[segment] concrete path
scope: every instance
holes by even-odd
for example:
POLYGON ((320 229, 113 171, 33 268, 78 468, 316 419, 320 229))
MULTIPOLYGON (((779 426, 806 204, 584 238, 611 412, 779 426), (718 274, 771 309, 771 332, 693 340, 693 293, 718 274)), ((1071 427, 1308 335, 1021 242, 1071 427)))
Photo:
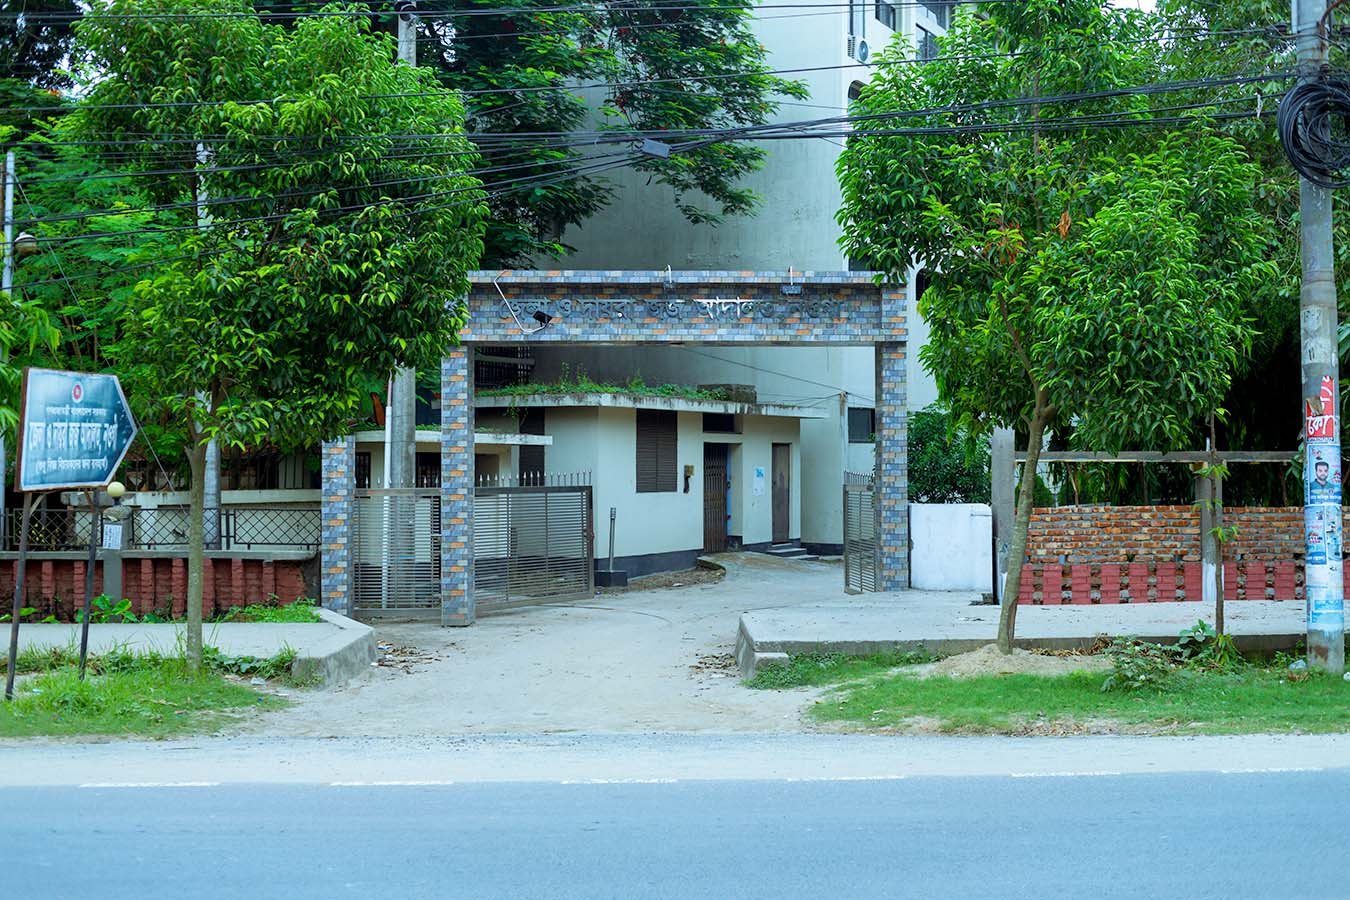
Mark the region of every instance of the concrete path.
MULTIPOLYGON (((785 654, 811 652, 874 653, 888 650, 925 648, 940 653, 961 653, 992 642, 996 636, 1000 608, 989 605, 971 605, 980 599, 976 593, 903 591, 748 612, 740 618, 736 655, 742 673, 748 675, 760 666, 780 663, 785 654)), ((1196 602, 1068 606, 1019 606, 1015 630, 1020 646, 1066 649, 1090 646, 1100 635, 1133 635, 1150 640, 1169 641, 1201 619, 1213 623, 1213 605, 1196 602)), ((1245 648, 1288 649, 1304 637, 1304 604, 1297 602, 1245 601, 1226 603, 1226 630, 1245 648)))
POLYGON ((263 718, 250 727, 262 733, 288 735, 443 735, 472 733, 585 731, 602 732, 707 731, 776 732, 799 729, 800 708, 815 692, 751 692, 742 687, 731 655, 740 613, 762 607, 818 603, 841 594, 842 573, 836 564, 782 561, 762 554, 731 554, 724 557, 732 570, 725 581, 691 587, 604 595, 580 604, 526 608, 483 618, 470 628, 448 629, 428 624, 378 625, 377 638, 395 648, 385 662, 341 689, 318 696, 295 693, 294 707, 263 718))
MULTIPOLYGON (((204 641, 228 656, 271 657, 290 646, 297 654, 292 673, 298 678, 315 681, 321 685, 331 685, 363 673, 377 656, 372 628, 321 608, 321 622, 300 624, 280 623, 208 623, 204 625, 204 641)), ((185 645, 182 624, 97 624, 90 622, 89 649, 93 654, 121 648, 171 654, 181 652, 185 645)), ((23 623, 20 628, 20 652, 28 648, 78 648, 82 626, 75 624, 23 623)), ((8 636, 9 624, 4 624, 3 633, 8 636)))

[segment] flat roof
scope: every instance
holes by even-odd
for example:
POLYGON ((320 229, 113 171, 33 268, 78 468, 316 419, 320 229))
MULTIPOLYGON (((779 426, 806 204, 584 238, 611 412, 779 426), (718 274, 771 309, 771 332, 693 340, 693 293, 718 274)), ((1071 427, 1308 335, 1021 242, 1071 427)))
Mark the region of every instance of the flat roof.
POLYGON ((687 412, 769 416, 802 419, 825 419, 828 413, 821 408, 789 404, 755 403, 660 396, 594 392, 590 393, 553 393, 498 395, 475 395, 474 402, 476 408, 493 409, 518 407, 551 408, 598 407, 611 408, 654 409, 687 412))
MULTIPOLYGON (((474 431, 474 442, 476 446, 494 445, 503 446, 550 446, 553 442, 552 436, 488 431, 474 431)), ((384 443, 384 430, 366 430, 354 433, 354 437, 358 443, 384 443)), ((416 436, 416 444, 437 444, 440 439, 439 429, 426 429, 418 428, 416 436)))

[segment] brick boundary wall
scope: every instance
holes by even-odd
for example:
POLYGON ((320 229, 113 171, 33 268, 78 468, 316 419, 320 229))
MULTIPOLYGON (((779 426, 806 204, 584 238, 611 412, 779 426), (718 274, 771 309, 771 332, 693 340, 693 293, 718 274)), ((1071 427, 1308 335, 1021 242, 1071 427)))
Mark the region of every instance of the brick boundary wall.
MULTIPOLYGON (((1200 561, 1200 514, 1193 506, 1079 506, 1035 509, 1028 538, 1027 566, 1023 571, 1019 602, 1044 605, 1180 601, 1201 600, 1203 571, 1200 561)), ((1224 525, 1237 526, 1238 534, 1224 545, 1226 600, 1303 601, 1303 511, 1301 507, 1237 507, 1224 510, 1224 525)))
MULTIPOLYGON (((240 606, 268 601, 273 595, 283 603, 310 596, 305 580, 305 562, 292 560, 209 558, 204 560, 203 613, 206 617, 240 606)), ((147 613, 184 615, 186 604, 187 564, 186 556, 123 556, 123 596, 132 601, 132 612, 139 616, 147 613)), ((29 558, 26 564, 25 605, 36 608, 35 619, 54 614, 62 621, 73 621, 75 610, 83 606, 87 561, 83 559, 59 558, 29 558)), ((0 598, 6 611, 11 606, 18 568, 17 559, 0 560, 0 584, 8 587, 0 598)), ((103 591, 103 564, 100 559, 95 568, 94 593, 97 597, 103 591)))

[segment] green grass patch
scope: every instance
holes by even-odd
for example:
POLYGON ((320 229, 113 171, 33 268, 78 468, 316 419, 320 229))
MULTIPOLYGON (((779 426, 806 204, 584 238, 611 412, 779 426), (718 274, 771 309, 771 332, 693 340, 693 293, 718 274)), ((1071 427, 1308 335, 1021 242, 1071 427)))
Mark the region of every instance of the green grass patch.
POLYGON ((901 666, 913 665, 935 661, 937 657, 925 651, 898 651, 862 656, 850 656, 840 653, 820 654, 816 653, 793 655, 786 666, 770 666, 762 669, 744 683, 749 687, 757 689, 782 689, 820 686, 855 680, 884 673, 901 666))
POLYGON ((191 675, 183 659, 148 655, 122 657, 110 663, 105 655, 82 682, 74 665, 59 665, 20 681, 13 702, 0 702, 0 737, 87 735, 121 735, 158 738, 211 731, 250 710, 284 707, 285 699, 260 693, 208 669, 191 675))
POLYGON ((306 599, 299 599, 290 604, 270 603, 253 604, 242 607, 232 608, 214 621, 223 622, 307 623, 316 623, 322 620, 313 602, 306 599))
POLYGON ((904 726, 918 720, 943 732, 1022 733, 1061 729, 1108 730, 1112 724, 1168 733, 1209 734, 1350 731, 1350 682, 1325 676, 1290 673, 1286 668, 1245 666, 1231 671, 1182 670, 1175 673, 1164 688, 1103 691, 1107 674, 1083 672, 1054 677, 1027 675, 919 678, 902 672, 876 676, 862 682, 840 686, 816 704, 810 713, 819 721, 847 723, 868 728, 904 726))

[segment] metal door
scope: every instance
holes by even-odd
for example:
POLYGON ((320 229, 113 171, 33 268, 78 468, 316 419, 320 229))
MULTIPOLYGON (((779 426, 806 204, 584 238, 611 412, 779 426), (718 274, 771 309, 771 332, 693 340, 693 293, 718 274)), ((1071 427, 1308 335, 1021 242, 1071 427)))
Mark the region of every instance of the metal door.
POLYGON ((772 539, 776 544, 790 540, 790 522, 791 500, 790 496, 791 474, 791 444, 775 443, 772 446, 772 539))
POLYGON ((727 548, 729 510, 728 503, 729 492, 728 469, 728 444, 706 443, 704 447, 704 535, 703 548, 705 553, 724 552, 727 548))

